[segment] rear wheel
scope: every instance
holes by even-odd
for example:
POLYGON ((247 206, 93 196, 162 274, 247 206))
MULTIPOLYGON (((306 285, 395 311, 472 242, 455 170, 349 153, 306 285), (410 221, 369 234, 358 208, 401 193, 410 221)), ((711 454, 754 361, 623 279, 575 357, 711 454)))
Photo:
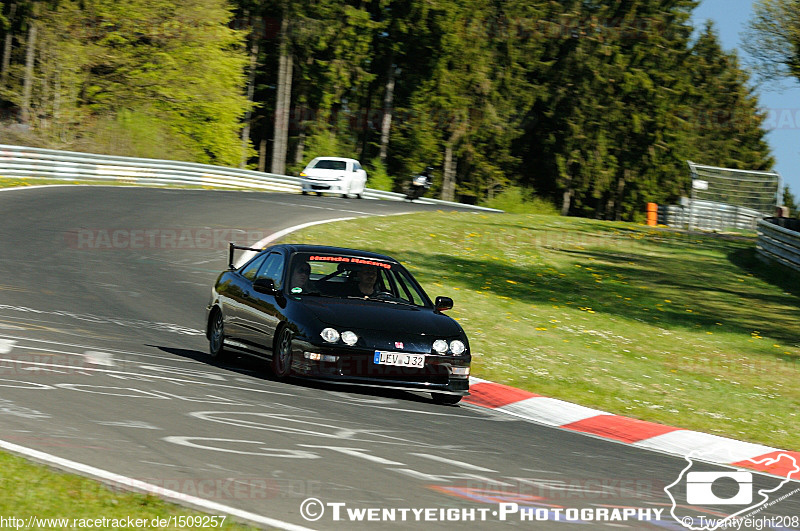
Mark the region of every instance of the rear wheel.
POLYGON ((280 332, 277 338, 274 348, 271 363, 271 368, 273 373, 277 378, 282 379, 288 377, 291 372, 292 358, 292 335, 291 331, 288 327, 284 327, 280 332))
POLYGON ((442 405, 454 405, 460 402, 462 396, 457 395, 453 395, 441 393, 431 393, 432 398, 435 403, 442 405))
POLYGON ((322 196, 322 192, 316 192, 317 197, 318 196, 322 196))
POLYGON ((224 347, 224 326, 222 314, 219 309, 215 309, 210 317, 209 326, 209 353, 212 359, 219 361, 223 360, 227 356, 227 352, 224 347))

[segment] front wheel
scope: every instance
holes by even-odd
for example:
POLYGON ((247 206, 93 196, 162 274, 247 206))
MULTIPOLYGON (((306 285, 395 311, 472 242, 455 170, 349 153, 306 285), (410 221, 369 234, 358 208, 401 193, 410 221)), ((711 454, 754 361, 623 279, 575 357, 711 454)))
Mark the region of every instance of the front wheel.
POLYGON ((224 347, 224 325, 221 311, 217 309, 214 311, 210 320, 209 337, 209 353, 212 359, 219 361, 223 360, 226 356, 227 352, 224 347))
POLYGON ((462 396, 439 393, 432 393, 431 395, 434 402, 441 405, 455 405, 460 402, 462 396))
POLYGON ((282 379, 288 377, 291 372, 292 358, 292 333, 288 327, 284 327, 281 331, 276 342, 271 362, 271 368, 273 373, 277 378, 282 379))

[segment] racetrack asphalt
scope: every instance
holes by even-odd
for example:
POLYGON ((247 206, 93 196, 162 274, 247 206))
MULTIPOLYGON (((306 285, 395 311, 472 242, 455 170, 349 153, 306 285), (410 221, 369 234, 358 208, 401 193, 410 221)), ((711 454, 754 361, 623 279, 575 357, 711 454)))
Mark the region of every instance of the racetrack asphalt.
MULTIPOLYGON (((687 471, 686 459, 513 417, 467 403, 455 408, 434 405, 426 394, 334 386, 299 380, 273 381, 256 360, 238 359, 222 366, 210 363, 202 330, 205 307, 214 278, 227 265, 227 241, 253 242, 290 226, 329 219, 441 209, 419 204, 279 194, 106 187, 56 187, 0 192, 0 242, 0 440, 169 490, 270 519, 270 526, 344 530, 357 526, 397 527, 398 521, 350 522, 360 509, 391 510, 404 527, 451 529, 455 527, 587 528, 612 526, 636 529, 684 529, 675 519, 691 509, 710 518, 732 513, 723 500, 742 490, 742 485, 724 484, 720 490, 685 484, 666 492, 687 471), (325 510, 316 521, 300 514, 317 500, 325 510), (614 509, 633 511, 626 520, 608 520, 614 509), (575 513, 592 519, 564 521, 575 513), (692 505, 680 500, 701 493, 692 505), (428 514, 400 510, 429 509, 428 514), (661 510, 659 520, 646 519, 661 510)), ((759 517, 800 515, 800 496, 794 495, 761 510, 759 517)), ((723 475, 732 468, 700 461, 688 463, 698 471, 723 475)), ((753 473, 754 491, 766 491, 775 485, 774 478, 753 473)), ((770 494, 771 500, 798 487, 791 483, 770 494)))

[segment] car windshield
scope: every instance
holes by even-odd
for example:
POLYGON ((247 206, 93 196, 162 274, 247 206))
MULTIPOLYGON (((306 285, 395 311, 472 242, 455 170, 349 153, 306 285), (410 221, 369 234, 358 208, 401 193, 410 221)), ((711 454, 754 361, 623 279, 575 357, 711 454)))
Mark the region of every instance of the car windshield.
POLYGON ((346 162, 344 161, 337 160, 321 159, 314 164, 314 169, 340 170, 346 170, 346 162))
POLYGON ((430 300, 418 284, 404 268, 397 263, 350 255, 296 253, 292 258, 287 291, 291 296, 299 297, 308 296, 346 299, 351 298, 364 299, 393 304, 427 307, 431 306, 430 300))

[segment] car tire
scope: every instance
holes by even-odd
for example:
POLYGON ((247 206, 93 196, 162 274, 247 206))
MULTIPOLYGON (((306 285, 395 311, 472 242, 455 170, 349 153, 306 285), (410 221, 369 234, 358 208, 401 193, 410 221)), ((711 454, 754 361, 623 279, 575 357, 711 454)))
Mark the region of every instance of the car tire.
POLYGON ((316 192, 317 197, 318 196, 322 196, 322 192, 316 192))
POLYGON ((283 379, 289 376, 291 372, 292 358, 292 331, 287 327, 283 327, 280 331, 276 338, 271 361, 271 370, 275 377, 279 379, 283 379))
POLYGON ((458 395, 453 395, 441 393, 431 393, 432 398, 435 403, 442 405, 455 405, 459 403, 462 397, 458 395))
POLYGON ((301 193, 303 195, 308 195, 309 192, 306 190, 302 190, 301 193))
POLYGON ((220 361, 224 360, 227 356, 228 353, 224 347, 224 324, 221 311, 218 309, 214 309, 209 320, 208 336, 209 342, 209 352, 210 356, 213 360, 220 361))

